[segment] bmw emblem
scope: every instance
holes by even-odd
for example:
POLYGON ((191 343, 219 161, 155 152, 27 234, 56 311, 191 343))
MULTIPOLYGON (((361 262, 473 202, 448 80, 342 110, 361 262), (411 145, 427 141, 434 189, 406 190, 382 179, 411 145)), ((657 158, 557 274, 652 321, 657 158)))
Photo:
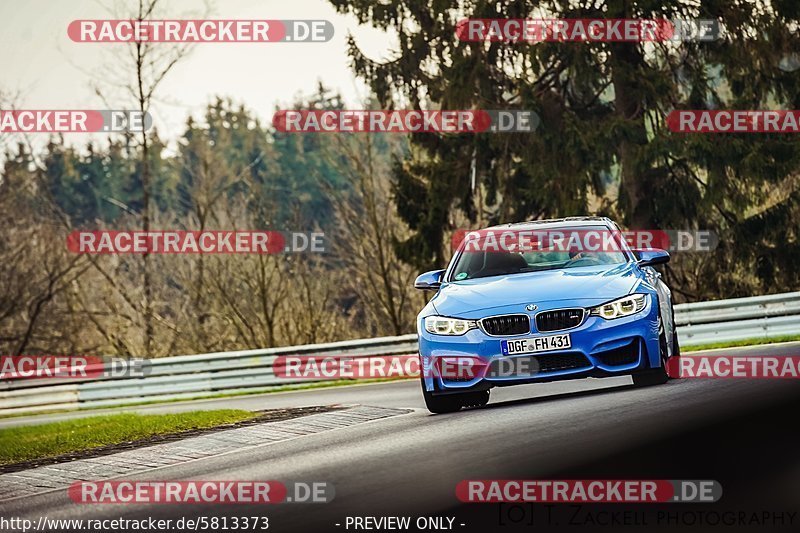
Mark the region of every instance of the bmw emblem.
POLYGON ((524 308, 528 311, 534 311, 538 309, 538 306, 535 304, 529 304, 524 308))

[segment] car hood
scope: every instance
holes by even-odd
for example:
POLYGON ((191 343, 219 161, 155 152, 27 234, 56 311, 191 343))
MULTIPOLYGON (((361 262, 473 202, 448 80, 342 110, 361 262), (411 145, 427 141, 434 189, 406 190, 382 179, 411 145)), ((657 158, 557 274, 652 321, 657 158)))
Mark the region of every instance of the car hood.
POLYGON ((550 307, 547 302, 563 304, 565 300, 574 302, 570 305, 588 306, 603 303, 609 300, 629 294, 639 282, 638 269, 633 262, 609 266, 591 266, 481 278, 444 284, 431 303, 439 314, 446 316, 463 316, 467 313, 519 304, 536 303, 541 310, 550 307))

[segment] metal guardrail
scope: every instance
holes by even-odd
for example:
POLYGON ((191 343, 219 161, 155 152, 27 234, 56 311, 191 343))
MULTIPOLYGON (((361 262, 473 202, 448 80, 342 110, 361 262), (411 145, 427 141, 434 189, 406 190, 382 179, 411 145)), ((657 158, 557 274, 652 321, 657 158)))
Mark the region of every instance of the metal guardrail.
POLYGON ((168 401, 211 396, 218 394, 232 394, 274 390, 280 388, 297 388, 321 380, 275 376, 272 366, 276 358, 283 355, 342 357, 367 357, 416 354, 416 334, 409 335, 266 349, 247 350, 151 359, 149 371, 146 377, 76 379, 66 378, 36 379, 17 379, 0 383, 0 416, 6 415, 68 409, 107 407, 134 403, 168 401))
MULTIPOLYGON (((0 416, 5 415, 67 409, 90 408, 145 402, 167 401, 209 396, 273 390, 277 388, 296 388, 318 380, 276 376, 273 370, 274 359, 282 355, 303 355, 352 357, 356 358, 416 354, 416 334, 288 347, 178 356, 150 360, 150 373, 145 377, 134 378, 58 379, 21 379, 0 382, 0 416)), ((675 314, 680 344, 684 346, 758 338, 772 338, 784 335, 800 334, 800 292, 773 295, 675 305, 675 314)))
POLYGON ((800 292, 792 292, 772 295, 681 304, 675 306, 675 318, 680 344, 686 346, 754 339, 766 339, 789 335, 800 334, 800 292))

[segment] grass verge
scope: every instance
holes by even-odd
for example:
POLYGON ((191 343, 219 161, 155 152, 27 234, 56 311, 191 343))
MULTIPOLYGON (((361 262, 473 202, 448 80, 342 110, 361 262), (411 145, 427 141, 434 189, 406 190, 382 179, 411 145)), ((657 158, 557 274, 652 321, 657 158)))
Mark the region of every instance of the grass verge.
POLYGON ((258 417, 259 413, 240 410, 213 410, 171 414, 145 415, 130 413, 97 416, 65 421, 47 423, 39 425, 16 427, 0 430, 0 465, 53 457, 69 453, 88 450, 105 446, 143 439, 155 436, 236 423, 258 417))

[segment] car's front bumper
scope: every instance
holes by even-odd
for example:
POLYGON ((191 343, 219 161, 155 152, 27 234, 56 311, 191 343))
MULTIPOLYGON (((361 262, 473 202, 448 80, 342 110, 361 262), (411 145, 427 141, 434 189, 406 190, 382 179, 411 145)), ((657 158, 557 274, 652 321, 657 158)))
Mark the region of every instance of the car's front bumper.
POLYGON ((510 337, 489 336, 479 329, 474 329, 461 336, 432 335, 419 327, 419 348, 426 389, 435 393, 462 392, 469 390, 481 390, 497 386, 550 381, 593 376, 608 376, 628 374, 639 368, 653 368, 660 365, 658 333, 658 308, 651 295, 645 309, 635 315, 611 320, 589 315, 579 327, 567 330, 510 337), (502 355, 501 340, 555 335, 569 332, 571 339, 571 348, 564 350, 550 351, 524 355, 502 355), (442 373, 439 369, 438 362, 472 358, 475 362, 474 370, 468 374, 442 373), (525 369, 521 375, 514 369, 525 369), (525 362, 519 358, 531 358, 525 362))

